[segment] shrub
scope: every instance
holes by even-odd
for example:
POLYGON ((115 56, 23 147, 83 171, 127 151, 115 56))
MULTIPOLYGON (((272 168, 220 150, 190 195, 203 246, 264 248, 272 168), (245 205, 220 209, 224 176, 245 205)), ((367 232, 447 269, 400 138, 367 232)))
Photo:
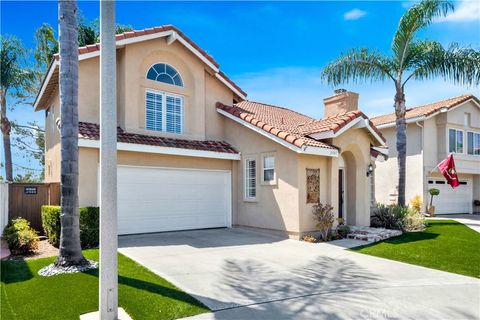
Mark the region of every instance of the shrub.
POLYGON ((337 228, 337 234, 342 238, 346 238, 346 237, 350 232, 350 227, 347 225, 339 225, 337 228))
POLYGON ((46 236, 49 242, 56 247, 60 246, 59 245, 60 239, 60 228, 61 230, 60 221, 60 206, 48 206, 46 205, 41 207, 41 214, 42 226, 44 230, 46 236))
POLYGON ((410 204, 411 204, 413 210, 415 210, 418 214, 421 210, 422 204, 422 200, 420 196, 421 195, 416 195, 410 200, 410 204))
MULTIPOLYGON (((97 247, 99 242, 99 207, 83 207, 79 209, 80 217, 79 216, 80 229, 80 237, 82 248, 88 248, 97 247)), ((58 247, 60 243, 60 235, 61 229, 60 214, 61 210, 60 206, 42 206, 41 214, 42 216, 42 225, 46 235, 52 245, 58 247)))
POLYGON ((406 215, 404 219, 404 230, 407 231, 421 231, 425 229, 426 228, 426 224, 424 215, 417 211, 412 209, 408 209, 406 215))
POLYGON ((38 232, 31 228, 29 223, 26 219, 22 218, 17 218, 10 221, 4 230, 3 234, 3 238, 6 240, 11 251, 16 254, 23 254, 28 253, 34 251, 38 248, 38 232))
POLYGON ((372 227, 382 227, 387 229, 391 229, 404 230, 404 221, 408 211, 408 208, 397 205, 393 205, 387 206, 382 204, 378 204, 373 210, 373 216, 371 222, 372 227))
POLYGON ((328 236, 333 225, 334 221, 333 207, 331 205, 327 204, 324 205, 320 203, 313 205, 313 212, 314 218, 317 222, 316 227, 319 231, 323 240, 326 241, 328 240, 328 236))

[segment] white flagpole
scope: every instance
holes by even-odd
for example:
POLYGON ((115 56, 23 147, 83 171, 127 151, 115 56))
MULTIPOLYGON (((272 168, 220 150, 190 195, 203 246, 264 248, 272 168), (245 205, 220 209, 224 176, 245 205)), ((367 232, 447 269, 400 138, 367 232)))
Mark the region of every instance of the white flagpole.
POLYGON ((118 318, 118 289, 117 232, 117 139, 116 64, 115 21, 115 2, 111 0, 100 0, 100 110, 100 139, 101 143, 100 148, 100 273, 99 298, 100 320, 114 320, 118 318))

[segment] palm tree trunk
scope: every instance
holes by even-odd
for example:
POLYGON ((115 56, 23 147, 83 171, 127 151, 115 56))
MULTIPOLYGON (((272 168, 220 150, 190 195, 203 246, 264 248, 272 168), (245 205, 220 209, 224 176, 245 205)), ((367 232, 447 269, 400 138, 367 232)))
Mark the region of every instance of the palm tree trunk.
POLYGON ((399 84, 397 87, 395 98, 396 129, 396 144, 397 152, 398 174, 399 172, 398 181, 398 205, 405 206, 405 195, 406 173, 406 147, 407 143, 406 132, 406 124, 405 115, 406 111, 405 102, 405 96, 403 90, 399 84))
POLYGON ((10 138, 11 126, 6 114, 7 110, 6 103, 6 92, 2 89, 0 93, 1 105, 0 119, 1 129, 3 140, 4 151, 5 157, 5 175, 6 181, 10 182, 13 181, 13 171, 12 162, 11 145, 10 138))
POLYGON ((55 262, 57 266, 81 265, 86 263, 81 250, 79 220, 78 191, 78 51, 77 28, 77 1, 59 0, 59 7, 60 68, 60 82, 61 128, 61 232, 59 256, 55 262))

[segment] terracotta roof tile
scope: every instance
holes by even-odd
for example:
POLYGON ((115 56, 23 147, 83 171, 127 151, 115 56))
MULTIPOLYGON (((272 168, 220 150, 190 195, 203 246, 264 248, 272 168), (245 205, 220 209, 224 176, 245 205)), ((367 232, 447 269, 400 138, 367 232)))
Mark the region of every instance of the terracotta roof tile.
MULTIPOLYGON (((298 147, 311 146, 332 149, 337 149, 336 147, 325 142, 309 138, 310 134, 328 131, 336 132, 341 128, 356 118, 361 117, 368 119, 366 115, 359 111, 355 111, 337 115, 333 117, 317 120, 289 109, 281 107, 250 101, 243 101, 232 106, 227 106, 221 103, 217 103, 217 108, 229 113, 254 125, 298 147)), ((372 123, 372 127, 383 140, 383 137, 372 123)))
MULTIPOLYGON (((238 154, 238 152, 231 146, 227 143, 222 141, 214 141, 210 140, 204 141, 168 138, 162 137, 139 134, 129 133, 118 127, 117 132, 117 141, 127 143, 166 147, 187 149, 218 152, 233 154, 238 154)), ((99 140, 100 136, 100 125, 93 123, 79 122, 79 138, 91 140, 99 140)))
MULTIPOLYGON (((471 99, 476 100, 480 105, 480 100, 472 94, 467 94, 465 95, 459 96, 444 100, 439 101, 432 103, 407 109, 406 114, 406 119, 410 119, 423 116, 428 116, 433 114, 439 110, 444 107, 450 109, 458 105, 471 99)), ((372 118, 371 121, 376 125, 380 125, 384 124, 396 122, 396 117, 395 113, 391 113, 372 118)))

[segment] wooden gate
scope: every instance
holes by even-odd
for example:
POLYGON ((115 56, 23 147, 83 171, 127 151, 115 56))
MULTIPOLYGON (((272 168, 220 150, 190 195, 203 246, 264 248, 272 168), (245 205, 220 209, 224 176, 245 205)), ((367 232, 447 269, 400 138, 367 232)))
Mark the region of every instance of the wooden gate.
POLYGON ((32 228, 43 233, 43 230, 41 220, 41 205, 60 205, 60 183, 35 183, 31 184, 27 183, 13 183, 9 185, 9 220, 19 217, 27 219, 30 223, 32 228))

